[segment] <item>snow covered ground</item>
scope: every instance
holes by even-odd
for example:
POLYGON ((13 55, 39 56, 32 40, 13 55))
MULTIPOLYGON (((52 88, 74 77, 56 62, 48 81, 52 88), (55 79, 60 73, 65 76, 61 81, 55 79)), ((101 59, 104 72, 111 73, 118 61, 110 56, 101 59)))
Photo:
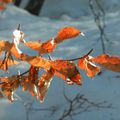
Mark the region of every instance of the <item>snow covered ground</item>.
MULTIPOLYGON (((80 29, 85 33, 85 37, 80 36, 74 39, 69 40, 60 44, 57 48, 55 52, 51 54, 54 58, 62 58, 66 59, 73 58, 80 56, 86 53, 92 48, 94 48, 92 55, 97 55, 102 54, 101 46, 100 42, 96 43, 99 36, 99 31, 94 22, 92 15, 86 16, 82 16, 78 19, 74 19, 68 16, 57 19, 52 19, 45 17, 39 17, 33 16, 21 9, 12 6, 8 6, 8 7, 0 16, 0 40, 7 40, 12 41, 12 33, 15 28, 21 23, 21 28, 24 32, 26 36, 25 37, 26 41, 33 40, 41 40, 43 41, 48 40, 52 37, 54 37, 59 29, 65 26, 73 26, 80 29)), ((69 97, 74 97, 78 93, 84 94, 89 100, 96 102, 106 101, 111 104, 112 104, 113 108, 107 109, 93 109, 89 112, 85 112, 77 116, 73 117, 76 120, 120 120, 120 113, 119 115, 120 108, 120 73, 115 73, 105 70, 101 75, 97 76, 92 80, 86 76, 84 72, 80 71, 83 77, 84 82, 82 87, 77 85, 73 86, 66 85, 62 79, 55 77, 53 80, 44 102, 43 104, 38 102, 34 102, 33 107, 43 108, 47 108, 55 106, 59 108, 57 112, 51 116, 49 111, 37 111, 35 112, 31 111, 29 115, 30 120, 58 120, 66 106, 66 101, 63 95, 63 91, 64 87, 66 92, 69 97)), ((120 32, 119 34, 120 28, 120 12, 118 9, 115 13, 109 12, 106 17, 106 33, 112 44, 106 43, 107 51, 108 54, 120 56, 120 32)), ((21 99, 13 103, 9 103, 7 100, 0 100, 0 120, 26 120, 26 110, 21 99)), ((23 99, 27 102, 32 101, 32 99, 29 95, 25 93, 21 93, 21 90, 18 90, 17 93, 23 99)), ((25 63, 15 68, 17 69, 10 68, 15 74, 19 68, 23 72, 29 66, 25 63)), ((25 47, 21 45, 20 47, 23 51, 32 55, 36 53, 25 47)))

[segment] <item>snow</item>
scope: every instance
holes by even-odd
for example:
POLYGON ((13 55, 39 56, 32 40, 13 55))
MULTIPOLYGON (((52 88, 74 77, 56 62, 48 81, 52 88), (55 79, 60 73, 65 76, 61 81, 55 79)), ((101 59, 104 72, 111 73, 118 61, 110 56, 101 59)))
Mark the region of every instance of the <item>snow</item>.
MULTIPOLYGON (((86 14, 78 19, 75 19, 66 15, 58 19, 51 19, 47 17, 38 17, 30 15, 29 13, 21 9, 19 9, 10 5, 0 16, 0 40, 6 40, 13 41, 12 35, 13 31, 17 28, 18 24, 21 24, 21 28, 25 35, 25 41, 33 40, 37 41, 38 40, 46 41, 54 37, 59 29, 65 26, 72 26, 77 28, 81 30, 85 35, 85 37, 79 36, 77 38, 66 41, 60 44, 57 48, 55 52, 50 55, 55 59, 60 58, 69 59, 81 56, 88 52, 91 48, 95 48, 91 55, 95 56, 102 53, 101 47, 101 43, 97 41, 99 34, 98 28, 97 28, 92 15, 87 16, 86 14)), ((35 111, 37 112, 30 111, 29 118, 30 116, 30 120, 35 120, 39 119, 44 120, 57 120, 61 116, 63 111, 67 107, 66 101, 63 95, 63 90, 65 90, 68 96, 72 98, 78 93, 84 94, 87 98, 93 101, 97 102, 106 101, 111 104, 112 103, 113 108, 107 109, 99 109, 101 110, 93 109, 89 112, 85 112, 73 118, 76 120, 82 119, 83 120, 111 120, 109 119, 120 120, 120 113, 119 115, 120 108, 120 92, 119 94, 120 88, 120 82, 119 78, 120 74, 104 70, 101 75, 96 76, 93 81, 87 77, 85 73, 80 70, 81 75, 82 74, 84 82, 82 86, 78 86, 76 85, 72 86, 66 85, 63 80, 55 76, 50 87, 46 97, 44 103, 34 102, 33 107, 42 108, 48 108, 52 107, 57 106, 58 109, 55 114, 54 113, 52 117, 50 111, 35 111)), ((24 106, 32 100, 31 96, 26 93, 21 93, 21 90, 18 90, 17 93, 25 102, 24 104, 22 100, 18 99, 15 103, 10 103, 6 100, 0 100, 0 120, 26 120, 26 110, 24 106)), ((120 35, 119 33, 120 29, 120 11, 116 9, 115 13, 109 12, 106 17, 106 26, 107 26, 105 31, 112 44, 106 43, 107 50, 109 54, 114 55, 120 56, 120 39, 119 41, 120 35)), ((22 72, 26 70, 29 65, 25 63, 16 67, 16 71, 13 66, 10 70, 11 74, 17 73, 18 69, 22 72)), ((28 48, 21 44, 19 47, 21 51, 33 55, 37 54, 37 53, 28 48)), ((51 13, 54 14, 54 9, 57 9, 59 11, 57 8, 51 8, 51 13)), ((54 4, 63 4, 58 2, 54 4)), ((87 3, 86 0, 83 2, 87 3)), ((50 17, 52 15, 49 13, 50 17)), ((85 10, 79 11, 81 12, 85 10)))
MULTIPOLYGON (((60 18, 62 15, 63 17, 67 15, 75 18, 80 18, 82 16, 88 16, 91 12, 90 8, 89 7, 89 0, 45 0, 45 2, 42 8, 40 16, 45 16, 53 18, 60 18)), ((106 0, 97 0, 101 5, 102 3, 102 7, 106 10, 104 11, 110 12, 114 12, 118 10, 119 10, 120 6, 120 4, 119 0, 109 0, 109 2, 106 0)), ((94 2, 95 0, 93 0, 93 4, 95 4, 95 2, 94 2)), ((97 7, 96 8, 97 10, 97 7)))

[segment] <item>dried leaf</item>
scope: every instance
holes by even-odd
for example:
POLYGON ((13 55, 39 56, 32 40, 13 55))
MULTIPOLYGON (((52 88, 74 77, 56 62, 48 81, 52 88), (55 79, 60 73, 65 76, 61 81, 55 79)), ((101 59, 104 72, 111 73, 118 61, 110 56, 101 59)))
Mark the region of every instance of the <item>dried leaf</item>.
POLYGON ((86 57, 84 59, 84 57, 78 60, 78 64, 79 68, 85 70, 87 72, 87 76, 91 78, 92 78, 97 74, 100 72, 100 67, 99 67, 94 64, 89 60, 90 58, 90 56, 88 56, 86 57))
POLYGON ((9 76, 11 77, 7 77, 3 78, 5 77, 1 78, 0 79, 0 80, 4 82, 5 81, 6 81, 2 86, 1 88, 3 92, 4 90, 13 91, 14 91, 18 88, 20 83, 18 77, 19 76, 9 76))
POLYGON ((2 51, 0 49, 0 57, 2 55, 2 51))
POLYGON ((1 81, 4 81, 4 85, 3 83, 1 86, 2 91, 8 99, 12 102, 14 101, 14 99, 13 94, 15 90, 19 87, 20 83, 18 77, 19 76, 9 76, 11 77, 7 77, 3 78, 5 77, 0 78, 1 81))
POLYGON ((56 47, 56 43, 55 43, 54 39, 52 39, 48 41, 44 43, 43 42, 41 49, 39 51, 40 54, 43 54, 53 52, 56 47))
POLYGON ((9 58, 7 59, 0 60, 0 69, 5 70, 5 71, 8 70, 9 67, 13 65, 18 65, 19 63, 19 62, 9 58))
POLYGON ((31 66, 29 72, 28 78, 32 83, 36 83, 37 79, 38 81, 38 76, 39 68, 37 67, 31 66))
POLYGON ((15 47, 13 46, 11 50, 12 54, 17 58, 23 61, 25 61, 29 63, 29 64, 33 66, 37 67, 41 68, 40 67, 44 69, 49 70, 51 66, 50 62, 51 61, 44 58, 37 56, 30 56, 26 54, 22 53, 23 54, 19 54, 15 47))
POLYGON ((0 99, 4 98, 3 94, 2 93, 1 91, 0 93, 0 99))
POLYGON ((61 29, 58 33, 55 39, 55 43, 57 43, 57 44, 62 42, 67 39, 75 37, 81 33, 81 31, 73 27, 65 27, 61 29))
POLYGON ((109 70, 116 72, 120 72, 120 57, 114 56, 110 56, 106 54, 101 54, 103 55, 99 55, 98 57, 91 58, 90 60, 101 65, 103 67, 109 70))
POLYGON ((27 46, 33 49, 34 50, 38 51, 41 55, 44 54, 48 53, 53 52, 56 47, 56 42, 55 44, 54 39, 50 39, 50 40, 44 43, 36 42, 34 42, 30 41, 25 43, 26 45, 27 46))
POLYGON ((37 87, 34 83, 31 83, 33 82, 29 80, 28 76, 22 76, 21 80, 22 79, 21 85, 23 90, 24 91, 29 91, 30 92, 32 96, 36 96, 37 97, 38 96, 38 92, 37 87))
POLYGON ((21 57, 22 53, 20 52, 19 51, 14 44, 13 44, 10 50, 10 51, 16 58, 21 59, 21 57))
POLYGON ((56 47, 58 43, 60 43, 66 39, 67 39, 75 37, 80 34, 83 35, 80 30, 77 29, 73 27, 66 27, 62 29, 58 32, 58 33, 55 39, 50 39, 49 41, 42 43, 38 42, 34 42, 30 41, 25 43, 26 45, 27 46, 33 49, 34 50, 39 51, 40 54, 44 54, 48 53, 53 52, 56 47))
POLYGON ((33 66, 45 69, 45 70, 49 70, 51 66, 50 62, 51 61, 44 58, 37 56, 32 56, 24 55, 26 56, 22 56, 22 60, 27 62, 33 66))
POLYGON ((28 41, 30 42, 26 42, 25 45, 33 49, 34 50, 39 51, 41 49, 42 43, 34 41, 28 41))
POLYGON ((2 10, 6 8, 7 4, 13 2, 13 0, 0 0, 0 10, 2 10))
POLYGON ((51 69, 47 71, 47 72, 43 74, 39 81, 39 85, 40 97, 40 101, 43 102, 44 100, 44 98, 47 92, 50 85, 55 72, 54 69, 51 68, 51 69))
POLYGON ((61 60, 56 60, 51 62, 52 66, 52 68, 57 72, 55 74, 62 78, 63 79, 67 81, 71 81, 79 85, 83 84, 82 83, 82 78, 79 72, 76 67, 75 63, 71 62, 73 61, 61 60))
POLYGON ((15 100, 13 95, 15 93, 12 91, 4 90, 3 92, 10 102, 16 101, 15 100))
POLYGON ((13 44, 8 41, 5 41, 1 40, 0 43, 0 51, 4 51, 9 52, 13 45, 13 44))

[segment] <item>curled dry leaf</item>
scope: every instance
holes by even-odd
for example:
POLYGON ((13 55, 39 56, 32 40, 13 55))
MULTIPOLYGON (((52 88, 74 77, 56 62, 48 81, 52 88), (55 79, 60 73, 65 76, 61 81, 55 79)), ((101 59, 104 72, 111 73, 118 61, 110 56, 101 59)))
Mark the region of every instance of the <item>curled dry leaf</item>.
POLYGON ((56 47, 56 43, 55 43, 54 39, 52 39, 48 41, 44 43, 43 42, 41 49, 39 51, 40 54, 43 54, 53 52, 56 47))
POLYGON ((5 59, 1 60, 0 61, 0 69, 5 70, 5 71, 8 70, 9 67, 13 65, 18 65, 19 63, 19 62, 9 58, 7 59, 3 60, 5 59))
POLYGON ((0 43, 0 51, 6 51, 6 52, 10 51, 11 47, 12 49, 13 44, 8 41, 1 40, 0 43))
POLYGON ((30 81, 35 84, 36 83, 38 79, 38 75, 39 69, 38 67, 31 66, 30 68, 28 77, 29 81, 30 81))
POLYGON ((62 42, 67 39, 75 37, 81 33, 81 31, 80 30, 73 27, 65 27, 60 30, 59 31, 56 37, 55 38, 55 43, 57 43, 57 44, 62 42))
POLYGON ((44 43, 36 42, 34 42, 30 41, 25 43, 26 45, 27 46, 33 49, 34 50, 38 51, 41 55, 44 54, 48 53, 53 52, 56 47, 56 42, 55 44, 54 39, 50 39, 50 40, 44 43))
POLYGON ((15 91, 19 86, 19 82, 20 84, 18 77, 19 76, 10 76, 12 77, 7 77, 3 78, 5 77, 1 78, 0 79, 2 81, 8 81, 6 82, 4 83, 6 84, 3 84, 1 88, 3 92, 5 90, 15 91))
POLYGON ((3 92, 10 102, 14 102, 15 100, 13 94, 15 93, 13 91, 5 90, 3 90, 3 92))
POLYGON ((20 85, 22 86, 22 90, 25 91, 31 92, 29 93, 33 96, 37 96, 35 97, 38 98, 38 91, 37 86, 33 83, 31 83, 33 82, 29 80, 28 76, 23 76, 21 77, 21 81, 20 85))
POLYGON ((45 69, 45 70, 49 70, 51 66, 50 62, 51 61, 44 58, 37 56, 30 56, 26 55, 22 57, 22 60, 27 62, 33 66, 45 69))
POLYGON ((87 72, 87 76, 91 78, 92 78, 97 74, 100 72, 100 67, 97 66, 89 60, 91 57, 92 56, 87 56, 87 57, 79 59, 78 62, 78 64, 79 68, 85 70, 87 72))
POLYGON ((44 98, 46 94, 51 83, 53 77, 55 73, 54 69, 51 68, 50 70, 46 71, 47 72, 43 74, 39 81, 39 85, 38 83, 39 87, 40 97, 40 101, 43 102, 44 100, 44 98))
POLYGON ((96 57, 90 59, 91 61, 101 65, 103 67, 109 70, 116 72, 120 72, 120 57, 114 56, 110 56, 106 54, 101 54, 103 55, 98 55, 100 56, 96 57))
POLYGON ((55 70, 55 74, 63 79, 69 83, 73 84, 71 83, 73 82, 77 84, 80 85, 82 84, 82 78, 79 72, 76 67, 75 63, 71 61, 63 60, 56 60, 51 62, 52 66, 52 68, 55 70))
POLYGON ((13 44, 10 50, 10 51, 17 59, 21 59, 22 52, 21 54, 16 47, 16 46, 17 45, 13 44))
POLYGON ((42 43, 34 41, 28 41, 30 42, 26 42, 25 45, 33 49, 34 50, 39 51, 41 49, 42 45, 42 43))
POLYGON ((25 43, 25 45, 33 49, 34 50, 38 51, 40 54, 44 54, 49 53, 54 51, 57 45, 58 44, 67 39, 75 37, 80 34, 82 34, 81 31, 73 27, 64 27, 66 28, 62 28, 58 33, 57 36, 53 39, 51 39, 46 42, 42 43, 38 42, 34 42, 30 41, 25 43))
POLYGON ((1 81, 4 81, 4 84, 1 85, 1 89, 2 91, 8 99, 8 101, 9 99, 12 103, 14 100, 13 94, 15 90, 19 87, 20 83, 18 77, 19 76, 10 76, 12 77, 7 77, 3 78, 5 77, 0 78, 1 81))
POLYGON ((17 58, 23 61, 25 61, 29 63, 31 65, 37 67, 42 68, 46 70, 49 70, 51 66, 50 62, 51 61, 44 58, 37 56, 30 56, 26 54, 22 53, 22 54, 19 53, 15 47, 14 45, 11 49, 12 54, 17 58))

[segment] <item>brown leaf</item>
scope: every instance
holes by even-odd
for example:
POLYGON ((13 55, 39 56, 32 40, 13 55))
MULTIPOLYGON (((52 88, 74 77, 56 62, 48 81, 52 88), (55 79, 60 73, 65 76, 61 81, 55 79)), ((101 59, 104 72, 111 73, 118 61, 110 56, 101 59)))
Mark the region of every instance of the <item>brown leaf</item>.
POLYGON ((7 4, 13 2, 13 0, 0 0, 0 10, 2 10, 6 8, 7 4))
POLYGON ((18 77, 19 76, 9 76, 11 77, 7 77, 3 78, 5 77, 0 78, 0 80, 4 82, 1 86, 2 91, 8 99, 9 99, 12 103, 14 100, 13 94, 15 90, 19 87, 20 83, 18 77))
POLYGON ((32 96, 36 96, 37 97, 38 96, 38 92, 37 87, 34 83, 31 83, 33 82, 29 80, 28 76, 22 76, 21 80, 22 79, 21 85, 23 90, 24 91, 29 91, 30 92, 32 96))
POLYGON ((12 54, 17 58, 23 61, 25 61, 29 63, 31 65, 37 67, 42 68, 46 70, 49 70, 51 66, 50 60, 48 60, 44 58, 37 56, 30 56, 26 54, 22 53, 23 54, 19 54, 15 47, 13 46, 11 50, 12 54))
POLYGON ((90 56, 87 56, 85 59, 84 57, 78 60, 78 64, 79 68, 85 70, 87 72, 87 76, 91 78, 95 77, 94 76, 100 72, 100 67, 99 67, 94 64, 89 60, 90 58, 90 56))
POLYGON ((39 85, 40 97, 40 101, 43 102, 44 100, 44 98, 47 92, 50 85, 55 72, 54 69, 51 68, 51 69, 47 71, 47 72, 43 74, 39 81, 39 85))
POLYGON ((0 99, 4 98, 3 94, 2 93, 1 91, 0 93, 0 99))
POLYGON ((2 55, 2 51, 0 49, 0 57, 2 55))
POLYGON ((27 62, 33 66, 45 69, 45 70, 49 70, 51 66, 50 60, 48 60, 44 58, 37 56, 32 56, 24 55, 23 57, 22 55, 22 60, 27 62))
POLYGON ((1 88, 3 92, 4 90, 13 91, 14 91, 18 88, 20 83, 18 77, 19 76, 9 76, 11 77, 7 77, 3 78, 5 77, 1 78, 0 79, 0 80, 6 83, 3 84, 1 88), (6 81, 7 82, 5 82, 5 81, 6 81))
POLYGON ((26 42, 25 45, 33 49, 34 50, 39 51, 41 49, 42 43, 34 41, 28 41, 30 42, 26 42))
POLYGON ((32 83, 36 83, 37 79, 38 81, 38 76, 39 68, 37 67, 31 66, 29 72, 28 78, 32 83))
POLYGON ((38 51, 41 55, 44 54, 48 53, 53 52, 56 47, 56 42, 55 44, 54 39, 50 39, 49 41, 42 43, 38 42, 34 42, 30 41, 25 43, 26 45, 27 46, 33 49, 34 50, 38 51))
POLYGON ((8 41, 5 41, 1 40, 0 43, 0 51, 7 51, 5 52, 10 51, 11 47, 12 49, 13 44, 8 41))
POLYGON ((19 63, 18 61, 14 60, 9 56, 8 55, 5 59, 1 60, 0 61, 0 69, 5 70, 5 71, 8 70, 9 66, 16 65, 20 64, 19 63))
POLYGON ((21 59, 21 55, 18 50, 17 50, 15 45, 13 44, 10 50, 10 51, 16 58, 21 59))
POLYGON ((3 92, 10 102, 13 102, 15 100, 13 94, 15 93, 13 91, 5 90, 3 92))
POLYGON ((64 40, 75 37, 81 33, 81 31, 80 30, 73 27, 65 27, 61 29, 60 29, 55 39, 55 43, 57 43, 57 44, 64 41, 64 40))
POLYGON ((79 85, 83 84, 82 83, 82 78, 79 72, 76 67, 75 63, 71 62, 73 61, 61 60, 56 60, 51 62, 52 66, 52 67, 56 72, 54 73, 66 81, 69 82, 71 81, 79 85))
POLYGON ((98 57, 91 58, 90 60, 101 65, 103 67, 109 70, 116 72, 120 72, 120 57, 114 56, 110 56, 106 54, 101 54, 103 55, 99 55, 98 57))
POLYGON ((43 54, 53 52, 56 47, 56 43, 55 43, 54 39, 52 39, 48 41, 44 43, 43 42, 41 49, 39 51, 40 54, 43 54))

